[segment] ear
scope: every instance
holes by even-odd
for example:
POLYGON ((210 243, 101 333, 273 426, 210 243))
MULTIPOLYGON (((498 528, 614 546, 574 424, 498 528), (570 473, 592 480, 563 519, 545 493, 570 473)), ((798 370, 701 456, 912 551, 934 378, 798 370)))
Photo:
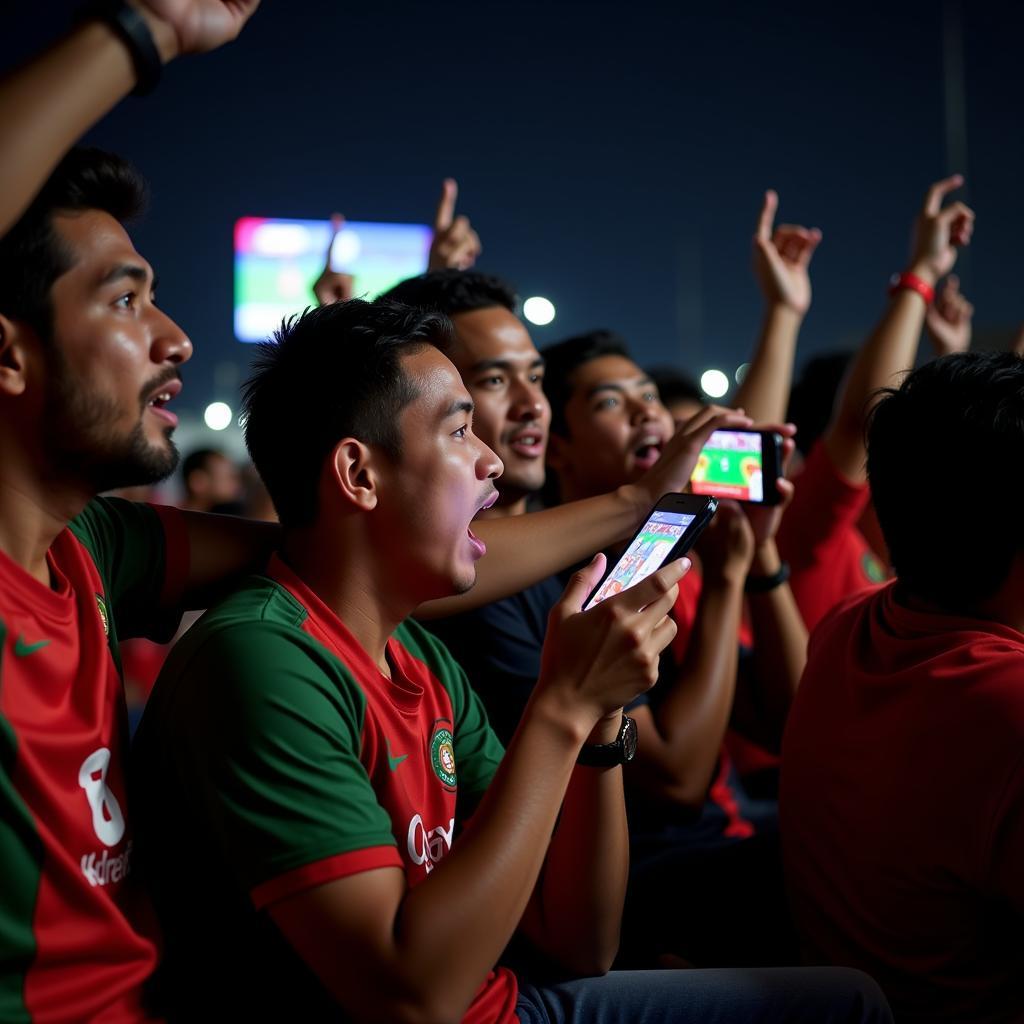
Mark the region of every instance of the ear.
POLYGON ((377 506, 380 480, 374 452, 364 443, 353 438, 345 438, 336 444, 328 463, 329 483, 344 502, 359 510, 370 511, 377 506))
POLYGON ((22 394, 27 387, 28 354, 28 335, 32 332, 23 324, 17 323, 0 313, 0 395, 18 396, 22 394))

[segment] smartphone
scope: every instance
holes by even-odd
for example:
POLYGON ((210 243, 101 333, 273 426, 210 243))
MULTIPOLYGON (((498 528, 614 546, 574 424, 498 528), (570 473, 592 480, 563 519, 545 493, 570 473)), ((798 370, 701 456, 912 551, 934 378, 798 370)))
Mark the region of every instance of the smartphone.
POLYGON ((712 433, 699 455, 691 480, 692 493, 768 505, 778 504, 782 498, 774 482, 782 475, 782 436, 771 431, 737 430, 719 430, 712 433))
POLYGON ((639 583, 669 561, 683 556, 694 544, 717 510, 718 502, 714 497, 669 492, 661 498, 630 542, 622 556, 604 576, 583 606, 583 610, 588 610, 606 599, 639 583))

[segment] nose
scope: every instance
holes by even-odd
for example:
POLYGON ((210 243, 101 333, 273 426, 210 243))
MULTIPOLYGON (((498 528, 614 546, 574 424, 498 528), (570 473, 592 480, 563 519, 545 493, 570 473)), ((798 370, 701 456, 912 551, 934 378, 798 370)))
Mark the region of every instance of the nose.
POLYGON ((157 319, 154 329, 151 351, 151 358, 156 363, 169 362, 175 364, 180 364, 190 360, 194 349, 189 338, 176 322, 161 310, 154 306, 153 311, 157 319))
POLYGON ((478 479, 497 479, 502 475, 504 468, 502 461, 490 447, 480 441, 480 451, 476 462, 478 479))
POLYGON ((517 421, 530 421, 542 418, 548 406, 547 400, 540 384, 529 382, 523 382, 517 387, 512 399, 510 410, 510 419, 517 421))

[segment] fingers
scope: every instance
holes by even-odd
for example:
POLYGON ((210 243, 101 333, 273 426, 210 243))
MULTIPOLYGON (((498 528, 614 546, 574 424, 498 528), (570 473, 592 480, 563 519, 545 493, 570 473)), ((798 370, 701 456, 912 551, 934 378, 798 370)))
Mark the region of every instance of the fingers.
POLYGON ((455 179, 447 178, 443 181, 441 195, 436 210, 434 221, 434 229, 436 233, 446 232, 453 224, 454 214, 458 193, 458 186, 455 179))
POLYGON ((572 614, 580 611, 584 602, 599 582, 605 570, 606 564, 605 554, 598 552, 588 565, 573 573, 560 601, 566 614, 572 614))
POLYGON ((955 174, 933 184, 927 192, 923 208, 924 213, 930 216, 936 216, 940 211, 943 199, 951 192, 963 185, 964 180, 961 174, 955 174))
POLYGON ((1024 357, 1024 325, 1021 325, 1017 332, 1013 341, 1009 350, 1023 357, 1024 357))
POLYGON ((772 237, 772 228, 778 205, 778 194, 770 189, 765 192, 755 236, 758 241, 768 243, 772 237))
POLYGON ((694 417, 680 429, 680 433, 685 433, 689 448, 699 450, 715 430, 724 429, 744 429, 752 426, 753 421, 740 410, 729 410, 711 406, 703 410, 694 417))
POLYGON ((331 215, 330 221, 331 225, 331 232, 324 263, 325 268, 325 272, 330 270, 332 250, 338 235, 344 226, 345 222, 345 217, 341 214, 336 212, 331 215))
POLYGON ((776 480, 775 485, 781 499, 776 508, 783 510, 789 505, 795 493, 795 484, 784 476, 776 480))
POLYGON ((691 564, 687 557, 671 561, 637 585, 629 588, 603 602, 607 611, 625 610, 632 613, 649 612, 657 618, 665 614, 672 608, 678 595, 678 582, 689 569, 691 564))

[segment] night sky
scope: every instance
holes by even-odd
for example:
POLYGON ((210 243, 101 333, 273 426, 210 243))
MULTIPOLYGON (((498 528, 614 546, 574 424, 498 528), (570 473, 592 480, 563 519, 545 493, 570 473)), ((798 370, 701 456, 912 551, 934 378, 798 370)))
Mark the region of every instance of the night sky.
MULTIPOLYGON (((750 237, 764 188, 780 190, 782 220, 821 227, 825 236, 811 269, 816 301, 803 330, 800 356, 858 343, 883 306, 886 280, 906 259, 910 223, 928 182, 953 171, 964 171, 978 219, 972 250, 960 268, 964 290, 977 306, 977 336, 983 345, 1003 344, 1024 314, 1020 236, 1024 230, 1024 80, 1019 66, 1024 19, 1019 5, 953 4, 962 29, 963 81, 966 99, 966 162, 945 130, 943 4, 866 5, 578 3, 453 4, 266 1, 236 44, 215 54, 174 62, 153 96, 123 102, 86 140, 134 159, 153 186, 152 209, 133 237, 161 276, 160 302, 188 331, 197 347, 178 408, 229 399, 251 353, 232 335, 232 225, 243 214, 326 218, 336 208, 355 220, 430 221, 442 176, 461 182, 460 211, 469 215, 485 244, 480 267, 508 277, 523 295, 546 294, 559 309, 553 325, 532 330, 538 346, 590 327, 612 327, 628 337, 640 362, 675 362, 695 373, 713 364, 730 371, 748 356, 759 323, 760 301, 750 270, 750 237)), ((0 16, 0 62, 5 67, 34 51, 67 23, 73 3, 9 5, 0 16)))

